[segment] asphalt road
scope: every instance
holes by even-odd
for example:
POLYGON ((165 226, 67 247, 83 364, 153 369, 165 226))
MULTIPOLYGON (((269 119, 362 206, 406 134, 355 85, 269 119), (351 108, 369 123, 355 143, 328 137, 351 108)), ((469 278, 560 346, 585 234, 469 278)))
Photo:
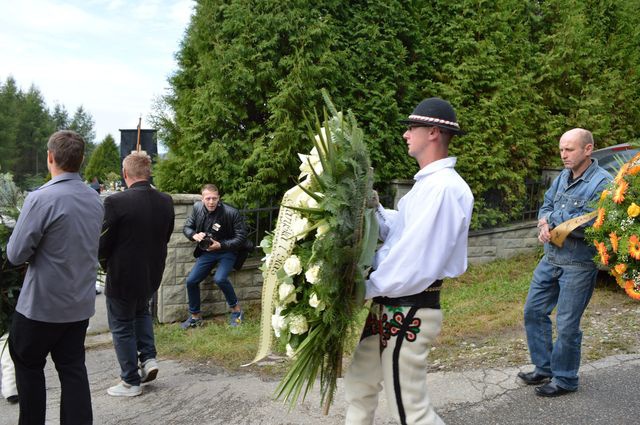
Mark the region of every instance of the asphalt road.
MULTIPOLYGON (((118 366, 107 329, 103 294, 96 298, 96 316, 91 319, 87 347, 87 366, 91 387, 95 424, 114 425, 235 424, 264 425, 343 424, 345 408, 341 381, 329 416, 322 415, 317 389, 302 403, 290 411, 282 402, 272 400, 277 381, 261 377, 259 367, 253 366, 245 372, 231 374, 211 364, 190 363, 159 358, 160 373, 155 381, 144 386, 143 396, 128 398, 116 398, 106 395, 106 389, 118 382, 118 366)), ((515 376, 519 370, 530 370, 530 365, 500 369, 479 369, 461 372, 441 372, 429 374, 430 396, 442 418, 450 425, 514 425, 518 424, 573 425, 605 424, 626 425, 640 424, 640 354, 611 357, 581 366, 581 385, 577 392, 554 399, 535 397, 534 388, 523 385, 515 376)), ((47 425, 58 425, 60 388, 55 369, 49 360, 46 370, 48 392, 47 425)), ((0 399, 0 425, 17 424, 18 408, 0 399)), ((386 414, 386 402, 382 394, 375 425, 388 425, 396 423, 386 414)))
POLYGON ((557 425, 586 425, 590 424, 627 425, 640 424, 640 358, 636 355, 634 359, 582 374, 579 391, 552 399, 538 397, 533 394, 534 387, 525 387, 507 392, 499 397, 468 405, 457 405, 455 409, 442 415, 448 425, 462 424, 487 425, 529 425, 534 424, 557 425))

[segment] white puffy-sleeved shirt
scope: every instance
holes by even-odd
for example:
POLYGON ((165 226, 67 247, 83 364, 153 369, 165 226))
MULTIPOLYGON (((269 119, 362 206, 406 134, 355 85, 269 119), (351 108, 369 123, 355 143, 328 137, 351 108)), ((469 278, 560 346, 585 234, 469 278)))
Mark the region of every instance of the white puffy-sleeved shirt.
POLYGON ((415 182, 414 186, 399 202, 397 211, 384 209, 379 206, 377 216, 380 227, 380 236, 384 243, 376 253, 373 266, 374 270, 370 275, 366 287, 366 299, 378 296, 399 297, 412 295, 425 291, 435 280, 460 276, 467 269, 467 245, 468 233, 473 207, 473 196, 469 187, 454 169, 456 157, 449 157, 431 163, 422 169, 414 176, 415 182))

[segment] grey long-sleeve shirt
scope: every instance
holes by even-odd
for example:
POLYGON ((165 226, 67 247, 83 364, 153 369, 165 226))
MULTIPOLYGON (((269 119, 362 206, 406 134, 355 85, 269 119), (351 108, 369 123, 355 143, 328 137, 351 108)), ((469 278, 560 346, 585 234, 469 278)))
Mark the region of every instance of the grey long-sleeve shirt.
POLYGON ((7 258, 15 265, 29 262, 26 276, 18 300, 16 311, 33 320, 55 323, 74 322, 89 319, 95 312, 95 285, 98 262, 97 256, 99 239, 104 215, 104 209, 96 191, 84 184, 77 173, 63 173, 28 195, 7 246, 7 258))

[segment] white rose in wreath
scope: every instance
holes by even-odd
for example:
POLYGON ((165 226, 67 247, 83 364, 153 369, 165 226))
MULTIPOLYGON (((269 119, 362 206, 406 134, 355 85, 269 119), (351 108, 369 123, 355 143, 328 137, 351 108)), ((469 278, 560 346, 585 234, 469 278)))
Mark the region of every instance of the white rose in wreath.
POLYGON ((292 227, 292 231, 295 236, 297 240, 301 240, 306 236, 308 232, 310 227, 309 222, 307 218, 302 218, 293 222, 292 227))
POLYGON ((279 295, 279 299, 283 305, 285 305, 295 300, 295 285, 288 283, 281 283, 278 288, 279 295))
POLYGON ((308 282, 312 284, 316 284, 319 280, 320 266, 316 264, 312 266, 305 272, 305 277, 308 282))
POLYGON ((308 323, 305 317, 301 315, 294 315, 289 318, 289 331, 293 334, 303 334, 308 331, 308 323))
POLYGON ((274 331, 275 336, 279 338, 282 330, 286 327, 286 322, 285 317, 281 315, 282 309, 281 307, 277 307, 275 312, 272 316, 272 327, 274 331))
POLYGON ((310 296, 309 301, 309 305, 314 308, 315 308, 320 311, 324 310, 325 306, 324 302, 319 300, 316 293, 314 293, 310 296))
POLYGON ((294 276, 299 274, 302 270, 302 266, 300 260, 296 255, 292 255, 286 260, 283 266, 285 273, 289 276, 294 276))

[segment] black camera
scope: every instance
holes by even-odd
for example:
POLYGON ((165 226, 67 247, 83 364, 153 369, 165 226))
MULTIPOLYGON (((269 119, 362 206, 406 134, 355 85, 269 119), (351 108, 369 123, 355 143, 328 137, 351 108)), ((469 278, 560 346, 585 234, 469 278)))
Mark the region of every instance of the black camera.
POLYGON ((213 237, 213 234, 207 232, 204 238, 199 242, 197 246, 202 250, 206 251, 211 245, 215 240, 213 237))

